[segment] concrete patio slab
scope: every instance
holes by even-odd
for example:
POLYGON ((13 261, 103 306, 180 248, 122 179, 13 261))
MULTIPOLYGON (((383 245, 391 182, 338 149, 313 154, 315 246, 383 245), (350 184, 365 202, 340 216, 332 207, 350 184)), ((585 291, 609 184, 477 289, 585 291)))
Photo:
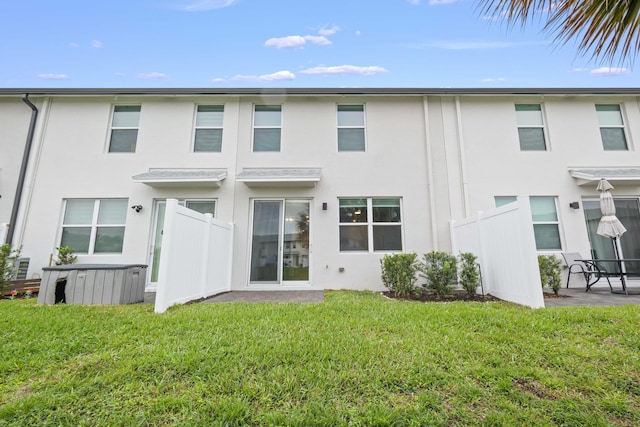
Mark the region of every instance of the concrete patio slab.
POLYGON ((640 304, 640 287, 636 283, 627 287, 629 295, 624 294, 619 284, 612 283, 615 293, 612 293, 608 286, 600 287, 592 287, 590 291, 586 292, 584 288, 562 288, 559 293, 568 297, 566 298, 546 298, 544 301, 546 308, 578 306, 617 306, 633 304, 637 305, 640 304))

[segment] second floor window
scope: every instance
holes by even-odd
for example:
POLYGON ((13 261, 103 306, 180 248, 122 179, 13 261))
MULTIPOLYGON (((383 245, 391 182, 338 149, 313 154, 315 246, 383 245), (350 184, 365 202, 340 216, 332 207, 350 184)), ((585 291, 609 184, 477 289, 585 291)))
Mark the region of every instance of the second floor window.
POLYGON ((254 118, 253 152, 279 152, 281 144, 281 105, 255 105, 254 118))
POLYGON ((194 152, 221 152, 222 142, 223 125, 224 105, 199 105, 197 109, 195 126, 194 147, 194 152))
POLYGON ((337 113, 338 151, 365 151, 365 128, 364 105, 337 105, 337 113))
POLYGON ((116 105, 114 109, 111 125, 109 147, 109 152, 126 152, 131 153, 135 153, 138 133, 139 118, 141 109, 140 105, 132 106, 116 105))
POLYGON ((546 151, 544 127, 541 104, 515 104, 520 148, 523 151, 546 151))
POLYGON ((596 106, 596 110, 598 118, 603 146, 604 150, 628 150, 625 134, 624 124, 620 108, 620 106, 616 104, 601 104, 596 106))

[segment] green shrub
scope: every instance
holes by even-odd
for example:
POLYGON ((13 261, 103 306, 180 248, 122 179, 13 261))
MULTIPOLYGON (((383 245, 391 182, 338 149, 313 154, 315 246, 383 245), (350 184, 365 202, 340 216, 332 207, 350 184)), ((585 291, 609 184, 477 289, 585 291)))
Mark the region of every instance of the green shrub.
POLYGON ((77 260, 77 256, 74 255, 75 251, 74 249, 68 246, 63 246, 56 248, 57 252, 57 258, 54 263, 56 265, 61 265, 74 264, 77 260))
POLYGON ((417 254, 413 253, 398 254, 386 255, 380 260, 382 281, 387 288, 398 296, 403 297, 410 297, 416 294, 417 289, 415 288, 416 274, 418 269, 417 254))
POLYGON ((477 264, 477 258, 473 253, 467 252, 460 253, 458 257, 460 266, 459 281, 460 284, 469 295, 475 295, 480 282, 480 276, 479 267, 477 264))
POLYGON ((457 260, 455 256, 443 251, 433 251, 424 255, 424 262, 420 267, 421 275, 427 282, 424 286, 433 292, 439 297, 446 296, 452 292, 452 288, 451 284, 457 280, 457 260))
POLYGON ((553 255, 538 255, 538 262, 542 287, 549 287, 557 296, 561 285, 561 261, 553 255))
POLYGON ((10 244, 4 244, 0 246, 0 292, 4 292, 6 288, 7 282, 13 277, 17 270, 17 267, 15 261, 20 256, 21 248, 13 249, 10 244))

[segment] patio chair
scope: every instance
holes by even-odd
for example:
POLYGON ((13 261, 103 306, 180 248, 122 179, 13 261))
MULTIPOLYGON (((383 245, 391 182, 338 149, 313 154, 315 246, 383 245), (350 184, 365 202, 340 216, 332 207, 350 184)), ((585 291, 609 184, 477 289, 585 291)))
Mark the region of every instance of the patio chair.
POLYGON ((570 279, 572 274, 582 274, 586 283, 586 291, 589 291, 591 287, 603 277, 607 280, 609 286, 612 290, 612 287, 608 276, 609 274, 603 267, 599 266, 595 260, 586 260, 577 252, 570 252, 572 253, 562 252, 562 256, 569 270, 567 278, 566 288, 569 288, 570 279))

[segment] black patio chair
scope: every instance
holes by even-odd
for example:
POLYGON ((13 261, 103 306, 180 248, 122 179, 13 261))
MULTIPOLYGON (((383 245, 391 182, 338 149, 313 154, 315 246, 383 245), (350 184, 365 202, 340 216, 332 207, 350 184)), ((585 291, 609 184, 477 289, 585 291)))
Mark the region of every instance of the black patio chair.
POLYGON ((603 277, 607 280, 609 286, 612 290, 612 286, 609 279, 609 273, 603 267, 599 266, 595 260, 585 260, 580 253, 576 252, 569 253, 563 252, 562 256, 569 270, 567 278, 566 288, 569 288, 570 279, 572 274, 582 274, 586 283, 586 291, 589 291, 591 287, 603 277))

